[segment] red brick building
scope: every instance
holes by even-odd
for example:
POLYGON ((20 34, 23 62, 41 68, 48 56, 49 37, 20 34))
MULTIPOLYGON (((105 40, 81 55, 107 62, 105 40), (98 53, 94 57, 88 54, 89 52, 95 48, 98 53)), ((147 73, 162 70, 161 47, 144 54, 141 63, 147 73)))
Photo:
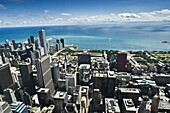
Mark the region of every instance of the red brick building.
POLYGON ((127 70, 126 66, 127 64, 127 53, 125 52, 119 52, 117 56, 117 71, 120 72, 126 72, 127 70))

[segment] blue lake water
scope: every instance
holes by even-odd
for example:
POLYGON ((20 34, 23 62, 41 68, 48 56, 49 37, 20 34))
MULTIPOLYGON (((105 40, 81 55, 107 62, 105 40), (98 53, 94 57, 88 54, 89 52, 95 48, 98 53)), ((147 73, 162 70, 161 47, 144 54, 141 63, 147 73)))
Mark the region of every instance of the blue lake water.
MULTIPOLYGON (((79 49, 83 49, 104 50, 143 50, 154 51, 152 50, 161 51, 166 51, 170 50, 170 45, 161 43, 163 41, 170 41, 170 24, 164 23, 159 24, 155 23, 154 24, 146 23, 136 24, 138 23, 128 23, 130 24, 126 24, 104 25, 97 25, 65 26, 61 26, 29 27, 18 27, 4 28, 0 28, 0 43, 4 43, 6 39, 10 40, 16 40, 16 42, 21 42, 26 41, 29 36, 34 36, 38 38, 38 31, 43 28, 46 32, 46 38, 54 37, 57 38, 64 38, 66 44, 73 44, 79 48, 79 49)), ((55 42, 55 39, 54 41, 50 41, 51 44, 55 42)))

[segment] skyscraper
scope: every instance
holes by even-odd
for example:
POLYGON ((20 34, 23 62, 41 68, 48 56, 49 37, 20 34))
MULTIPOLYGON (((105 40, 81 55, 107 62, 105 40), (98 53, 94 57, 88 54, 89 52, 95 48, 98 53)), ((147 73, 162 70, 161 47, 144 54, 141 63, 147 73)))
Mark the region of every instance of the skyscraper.
POLYGON ((56 41, 56 43, 60 43, 59 37, 56 41))
POLYGON ((30 38, 28 38, 28 39, 28 43, 30 46, 31 42, 30 38))
POLYGON ((4 64, 0 65, 0 79, 1 77, 0 82, 0 86, 3 91, 5 89, 12 86, 13 84, 13 82, 10 69, 9 64, 4 64))
POLYGON ((30 36, 31 42, 32 43, 36 42, 34 40, 34 36, 30 36))
POLYGON ((40 88, 38 91, 38 96, 39 102, 44 108, 44 106, 48 106, 49 105, 50 97, 50 92, 49 88, 40 88))
POLYGON ((31 95, 33 95, 35 93, 35 89, 32 73, 32 67, 30 61, 29 63, 27 62, 23 62, 25 63, 20 63, 19 66, 20 71, 22 79, 22 80, 24 87, 27 87, 27 90, 26 91, 31 95))
POLYGON ((36 37, 35 42, 35 49, 38 49, 39 47, 39 41, 36 37))
POLYGON ((39 33, 39 37, 41 46, 44 48, 44 52, 47 56, 48 52, 47 43, 45 36, 45 30, 40 30, 39 33))
POLYGON ((49 88, 51 95, 53 94, 55 90, 54 91, 54 86, 53 82, 52 77, 50 66, 50 58, 47 54, 46 56, 42 56, 42 57, 35 60, 36 64, 38 79, 38 81, 39 87, 44 88, 49 88))
POLYGON ((17 43, 16 45, 15 40, 12 40, 13 48, 16 49, 17 49, 17 43))
POLYGON ((117 56, 117 71, 120 72, 126 72, 127 56, 127 53, 125 52, 119 52, 117 56))
POLYGON ((91 54, 89 53, 79 53, 78 56, 78 65, 80 66, 82 64, 90 64, 91 66, 91 54))
POLYGON ((17 101, 14 93, 15 93, 12 89, 8 88, 4 90, 5 99, 9 104, 13 102, 16 102, 17 101))
POLYGON ((64 39, 62 37, 60 40, 61 44, 62 42, 62 47, 65 47, 64 43, 64 39))
POLYGON ((57 84, 58 83, 58 79, 60 79, 60 73, 59 64, 57 63, 52 62, 50 68, 51 66, 52 76, 54 84, 57 84))

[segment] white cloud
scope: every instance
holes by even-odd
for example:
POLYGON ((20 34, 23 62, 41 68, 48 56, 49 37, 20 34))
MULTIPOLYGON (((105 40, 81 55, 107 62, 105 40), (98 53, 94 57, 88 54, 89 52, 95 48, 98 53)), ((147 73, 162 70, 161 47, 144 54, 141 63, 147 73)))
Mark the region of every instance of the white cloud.
POLYGON ((49 19, 54 19, 54 17, 50 15, 48 15, 44 18, 49 19))
POLYGON ((128 18, 139 18, 139 15, 138 15, 134 13, 122 13, 117 16, 128 18))
MULTIPOLYGON (((47 12, 49 12, 49 10, 44 10, 45 15, 41 15, 35 16, 24 15, 8 16, 7 17, 9 21, 4 22, 0 21, 1 25, 40 25, 61 25, 80 24, 110 24, 114 23, 133 22, 150 22, 159 21, 161 22, 166 21, 170 21, 170 10, 168 9, 162 9, 164 10, 149 12, 130 13, 123 13, 115 14, 113 13, 105 15, 98 15, 88 16, 70 17, 69 16, 69 15, 71 16, 71 14, 67 13, 61 13, 61 15, 64 15, 69 17, 66 18, 65 17, 61 18, 56 15, 51 15, 47 12), (15 17, 21 17, 16 19, 15 17), (20 19, 19 21, 17 20, 20 19)), ((1 18, 1 20, 4 20, 4 18, 1 18)))
POLYGON ((8 25, 12 25, 12 22, 8 21, 10 22, 4 21, 3 24, 8 25))
POLYGON ((0 25, 2 22, 2 20, 0 20, 0 25))
POLYGON ((72 23, 104 23, 121 22, 133 22, 150 21, 170 21, 170 17, 169 19, 170 14, 170 10, 166 9, 159 11, 148 12, 134 13, 125 13, 115 14, 111 13, 110 15, 103 15, 87 16, 81 17, 69 18, 68 21, 72 23))
POLYGON ((55 18, 54 21, 62 21, 64 19, 60 18, 55 18))
POLYGON ((44 13, 49 13, 51 11, 47 10, 44 10, 44 13))
POLYGON ((61 13, 61 15, 67 16, 71 16, 73 14, 67 13, 61 13))
POLYGON ((0 5, 0 9, 7 9, 7 7, 1 4, 0 5))
POLYGON ((164 14, 170 14, 170 10, 166 9, 159 11, 155 11, 155 13, 164 14))

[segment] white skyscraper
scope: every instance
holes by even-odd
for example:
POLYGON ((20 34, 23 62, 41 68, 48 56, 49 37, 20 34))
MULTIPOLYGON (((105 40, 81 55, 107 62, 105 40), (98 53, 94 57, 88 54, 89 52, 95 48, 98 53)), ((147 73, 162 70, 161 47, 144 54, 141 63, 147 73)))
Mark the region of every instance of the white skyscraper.
POLYGON ((48 52, 47 43, 45 36, 45 30, 40 30, 39 33, 39 37, 41 46, 44 48, 44 52, 47 56, 48 52))
POLYGON ((39 87, 44 88, 49 88, 51 95, 55 92, 54 86, 53 82, 52 77, 50 66, 50 58, 47 54, 46 56, 44 56, 35 60, 36 67, 37 69, 38 81, 39 87))

